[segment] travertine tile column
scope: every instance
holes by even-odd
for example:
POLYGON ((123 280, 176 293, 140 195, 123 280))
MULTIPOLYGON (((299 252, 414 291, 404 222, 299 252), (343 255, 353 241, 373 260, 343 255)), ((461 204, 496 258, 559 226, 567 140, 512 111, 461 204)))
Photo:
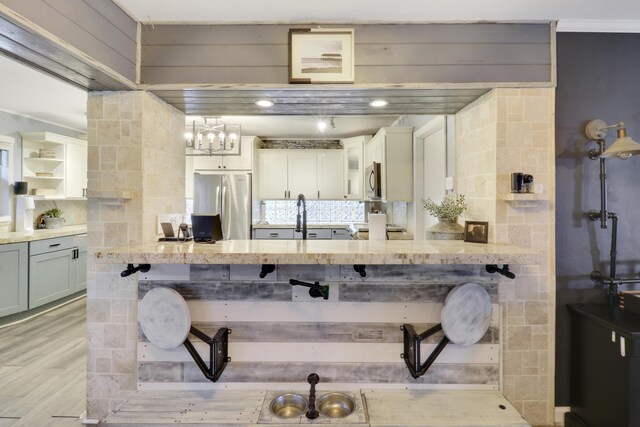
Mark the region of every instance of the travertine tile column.
POLYGON ((539 266, 521 266, 511 268, 517 275, 516 280, 500 279, 499 298, 503 307, 503 328, 505 332, 503 352, 503 392, 529 422, 535 425, 553 425, 554 404, 555 259, 554 206, 555 197, 554 154, 554 111, 555 91, 551 89, 496 89, 479 99, 456 115, 456 163, 458 192, 467 195, 470 204, 464 219, 490 221, 490 242, 508 243, 540 250, 544 260, 539 266), (505 202, 504 196, 510 192, 510 176, 512 172, 530 173, 544 187, 545 201, 523 204, 505 202))
POLYGON ((154 240, 156 233, 156 214, 184 211, 184 186, 185 168, 183 138, 184 128, 184 114, 149 93, 136 91, 91 93, 88 99, 88 138, 89 154, 88 177, 88 243, 89 247, 87 305, 88 331, 87 402, 87 417, 91 419, 102 418, 120 402, 123 392, 136 390, 137 288, 136 275, 122 279, 118 273, 126 266, 98 265, 94 264, 93 253, 98 249, 154 240), (130 199, 118 197, 130 195, 130 199))

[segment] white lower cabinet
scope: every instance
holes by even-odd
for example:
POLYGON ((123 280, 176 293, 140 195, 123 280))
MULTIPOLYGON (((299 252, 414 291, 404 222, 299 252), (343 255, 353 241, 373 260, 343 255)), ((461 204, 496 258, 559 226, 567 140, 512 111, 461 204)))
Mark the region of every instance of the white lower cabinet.
POLYGON ((42 240, 30 243, 29 272, 29 309, 35 308, 82 290, 86 288, 87 281, 86 270, 86 242, 82 236, 70 236, 58 238, 42 240))
POLYGON ((28 243, 16 243, 0 245, 0 317, 9 315, 23 311, 27 309, 28 299, 28 243))

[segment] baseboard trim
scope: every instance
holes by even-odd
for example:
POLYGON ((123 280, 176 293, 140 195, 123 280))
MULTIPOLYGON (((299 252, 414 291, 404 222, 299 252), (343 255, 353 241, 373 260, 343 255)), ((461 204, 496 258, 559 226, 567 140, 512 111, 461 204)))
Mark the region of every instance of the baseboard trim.
POLYGON ((565 414, 571 411, 571 407, 555 407, 555 416, 554 418, 555 426, 564 426, 565 424, 565 414))

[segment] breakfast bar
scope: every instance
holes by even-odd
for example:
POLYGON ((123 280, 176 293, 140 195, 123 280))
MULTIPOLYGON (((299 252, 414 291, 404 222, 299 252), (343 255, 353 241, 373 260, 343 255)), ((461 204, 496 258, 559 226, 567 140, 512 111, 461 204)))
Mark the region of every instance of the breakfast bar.
MULTIPOLYGON (((312 424, 369 425, 461 425, 524 426, 528 424, 502 394, 501 367, 502 326, 499 286, 541 260, 538 252, 512 245, 467 243, 460 241, 298 241, 230 240, 208 244, 161 242, 99 250, 94 255, 98 267, 111 264, 112 286, 136 286, 137 304, 129 306, 128 321, 135 341, 121 343, 135 351, 123 353, 133 360, 121 361, 122 375, 132 375, 136 391, 121 392, 114 388, 95 391, 119 402, 105 420, 106 425, 133 426, 157 421, 157 425, 178 423, 185 424, 234 425, 312 423, 302 414, 289 419, 278 418, 271 402, 282 394, 308 395, 307 375, 319 374, 318 397, 334 393, 350 396, 352 414, 341 420, 321 414, 312 424), (452 344, 446 347, 424 375, 412 377, 403 359, 403 324, 422 332, 439 324, 443 302, 452 289, 471 282, 483 288, 490 299, 490 326, 477 344, 467 346, 452 344), (171 288, 187 302, 191 325, 212 338, 221 328, 228 330, 228 363, 215 382, 206 378, 185 348, 159 349, 137 325, 137 308, 145 295, 158 288, 171 288), (326 298, 312 294, 306 286, 292 286, 291 282, 326 287, 326 298), (162 402, 155 411, 148 401, 162 402), (117 278, 118 270, 126 277, 117 278)), ((439 332, 419 343, 423 356, 433 352, 444 335, 439 332)), ((194 341, 194 348, 207 361, 209 346, 194 341)))

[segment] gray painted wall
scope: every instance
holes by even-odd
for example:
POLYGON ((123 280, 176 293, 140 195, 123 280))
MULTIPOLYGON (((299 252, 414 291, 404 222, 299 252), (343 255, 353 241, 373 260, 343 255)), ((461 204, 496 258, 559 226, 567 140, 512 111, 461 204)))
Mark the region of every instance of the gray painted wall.
MULTIPOLYGON (((617 34, 559 33, 557 38, 558 66, 558 82, 556 104, 556 180, 557 184, 556 227, 557 304, 556 403, 559 407, 570 405, 569 384, 569 316, 565 304, 577 302, 605 302, 604 290, 595 288, 588 276, 592 270, 609 271, 610 229, 604 230, 586 218, 585 212, 599 208, 599 162, 588 159, 584 154, 588 149, 595 148, 595 143, 588 143, 583 133, 584 124, 590 119, 599 118, 609 123, 625 121, 631 139, 640 140, 640 34, 617 34)), ((626 161, 614 159, 608 161, 609 209, 619 214, 618 270, 621 275, 640 272, 640 212, 638 208, 640 165, 640 158, 633 157, 626 161)), ((608 147, 615 137, 615 132, 611 131, 606 139, 608 147)))
MULTIPOLYGON (((422 25, 376 24, 348 26, 355 29, 355 83, 364 84, 399 83, 479 82, 551 82, 550 26, 546 24, 433 24, 422 25)), ((265 84, 288 84, 288 31, 291 25, 145 25, 142 29, 142 49, 141 82, 149 84, 178 83, 238 84, 242 83, 265 84)))
POLYGON ((135 82, 136 74, 136 46, 137 24, 112 1, 98 0, 2 0, 1 2, 30 21, 66 42, 130 80, 135 82))

